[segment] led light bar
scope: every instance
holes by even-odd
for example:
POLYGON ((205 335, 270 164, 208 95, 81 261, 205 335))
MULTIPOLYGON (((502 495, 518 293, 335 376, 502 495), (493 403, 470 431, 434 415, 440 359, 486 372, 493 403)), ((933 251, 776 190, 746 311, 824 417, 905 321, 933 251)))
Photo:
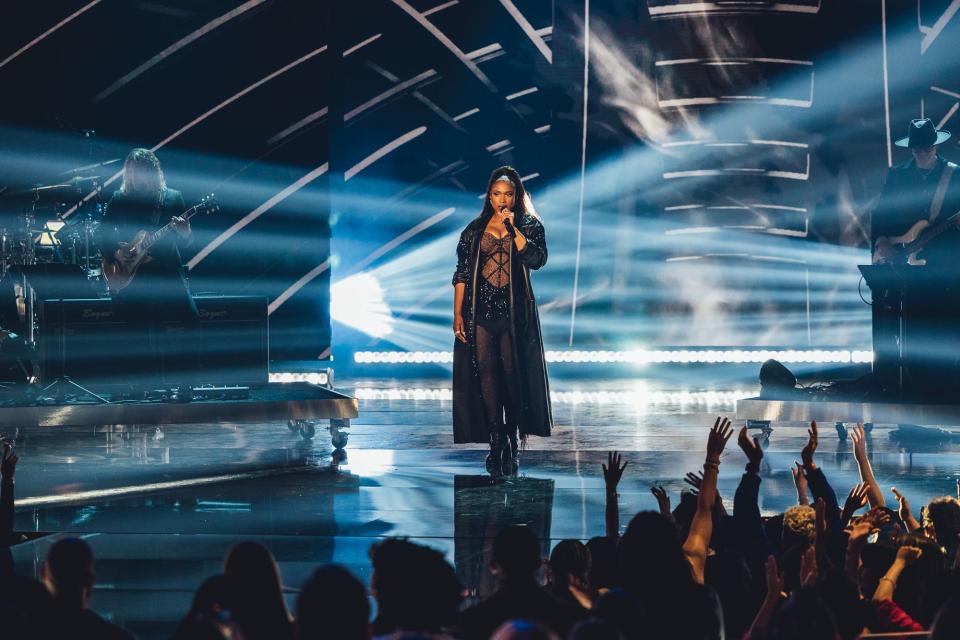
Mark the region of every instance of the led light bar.
MULTIPOLYGON (((830 364, 869 363, 873 361, 873 352, 868 350, 772 350, 754 349, 750 350, 688 349, 667 349, 663 350, 637 350, 625 351, 603 350, 581 350, 545 351, 546 362, 555 363, 622 363, 639 365, 654 364, 708 364, 712 363, 735 364, 761 363, 769 359, 775 359, 787 364, 830 364)), ((409 352, 387 351, 361 351, 354 354, 354 361, 359 364, 450 364, 454 361, 452 351, 417 351, 409 352)))
POLYGON ((269 383, 283 383, 304 382, 324 386, 330 385, 330 376, 328 372, 274 372, 269 374, 269 383))
MULTIPOLYGON (((638 406, 661 405, 694 405, 711 406, 724 405, 733 406, 737 400, 756 394, 752 392, 739 389, 719 391, 653 391, 642 389, 635 390, 597 391, 551 391, 551 401, 556 404, 612 404, 638 406)), ((359 388, 354 390, 354 395, 357 399, 366 401, 375 400, 452 401, 452 388, 392 388, 359 388)))

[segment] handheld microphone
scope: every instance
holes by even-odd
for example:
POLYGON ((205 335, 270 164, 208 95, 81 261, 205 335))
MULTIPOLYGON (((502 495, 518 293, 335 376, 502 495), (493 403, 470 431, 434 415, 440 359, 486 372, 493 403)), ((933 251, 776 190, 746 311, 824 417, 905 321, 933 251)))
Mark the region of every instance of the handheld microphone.
MULTIPOLYGON (((509 218, 505 218, 503 222, 506 229, 508 233, 511 237, 514 237, 516 232, 514 226, 509 218)), ((500 206, 500 212, 502 213, 506 208, 506 206, 500 206)))

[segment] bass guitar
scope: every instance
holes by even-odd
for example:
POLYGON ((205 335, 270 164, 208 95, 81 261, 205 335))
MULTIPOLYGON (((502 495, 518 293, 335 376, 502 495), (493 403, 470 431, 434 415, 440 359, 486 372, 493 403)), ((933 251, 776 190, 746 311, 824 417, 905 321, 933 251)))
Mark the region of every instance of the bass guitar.
POLYGON ((875 244, 873 259, 874 264, 906 264, 912 266, 924 266, 927 262, 917 256, 929 242, 951 228, 960 226, 960 211, 934 224, 925 219, 917 222, 904 234, 897 236, 878 238, 875 244))
MULTIPOLYGON (((102 272, 112 292, 117 293, 127 287, 134 278, 140 266, 152 260, 149 252, 151 247, 176 229, 172 220, 152 233, 145 230, 139 230, 130 243, 121 243, 114 255, 114 261, 102 260, 102 272)), ((202 199, 196 204, 180 214, 181 219, 189 220, 197 214, 209 214, 219 210, 219 206, 213 193, 202 199)))

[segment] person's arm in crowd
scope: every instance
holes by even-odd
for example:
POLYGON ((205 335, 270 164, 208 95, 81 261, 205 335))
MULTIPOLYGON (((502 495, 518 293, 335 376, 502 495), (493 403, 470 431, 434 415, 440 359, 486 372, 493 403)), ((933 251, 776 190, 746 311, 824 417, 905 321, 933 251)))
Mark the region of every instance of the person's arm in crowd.
POLYGON ((776 559, 772 555, 767 557, 765 565, 766 585, 766 593, 763 601, 744 640, 748 640, 765 637, 771 620, 776 609, 783 596, 784 579, 779 570, 776 559))
POLYGON ((844 541, 840 524, 840 511, 836 495, 823 472, 816 464, 814 455, 818 445, 818 430, 816 422, 812 420, 808 435, 808 441, 801 453, 801 460, 813 500, 823 499, 824 503, 823 516, 828 538, 822 541, 821 546, 822 554, 817 558, 822 561, 827 555, 838 564, 842 563, 842 555, 844 548, 844 541))
POLYGON ((797 491, 797 504, 801 506, 809 505, 809 499, 807 491, 808 485, 807 480, 800 462, 795 462, 795 466, 791 467, 791 471, 797 491))
POLYGON ((0 463, 0 544, 7 545, 13 540, 14 514, 15 501, 14 496, 14 477, 18 457, 9 444, 3 443, 3 457, 0 463))
POLYGON ((713 509, 721 455, 726 444, 733 432, 729 419, 718 417, 708 436, 707 450, 703 477, 698 498, 698 505, 687 537, 682 549, 691 565, 695 581, 699 584, 704 584, 704 573, 708 547, 712 535, 713 525, 713 509))
POLYGON ((905 568, 915 562, 922 554, 922 550, 918 547, 907 545, 903 545, 898 549, 896 557, 884 576, 880 578, 877 588, 873 595, 872 600, 876 602, 887 600, 892 600, 900 576, 905 568))
POLYGON ((846 577, 851 583, 855 585, 859 583, 859 570, 861 553, 865 545, 870 534, 879 531, 868 517, 864 517, 858 522, 850 528, 847 543, 845 555, 844 572, 846 577))
POLYGON ((614 540, 619 539, 619 509, 617 488, 628 462, 621 462, 621 455, 615 451, 608 453, 608 463, 602 465, 606 496, 605 519, 606 536, 614 540))
POLYGON ((907 527, 908 533, 912 533, 921 529, 921 525, 916 519, 912 513, 909 502, 905 496, 898 491, 896 487, 892 487, 891 489, 899 504, 898 513, 905 526, 907 527))
POLYGON ((841 527, 846 528, 854 514, 868 503, 867 493, 868 489, 866 483, 857 483, 850 491, 845 501, 840 520, 841 527))
POLYGON ((758 496, 761 480, 759 472, 763 455, 763 451, 757 438, 750 439, 745 426, 738 434, 738 444, 747 458, 747 463, 734 497, 733 523, 737 534, 736 539, 739 548, 751 562, 751 566, 757 568, 769 552, 761 515, 758 496))
POLYGON ((671 508, 671 502, 667 492, 661 485, 651 486, 651 492, 657 500, 659 512, 673 523, 674 519, 671 508))
POLYGON ((854 446, 854 454, 859 470, 861 482, 866 484, 868 488, 868 497, 871 507, 885 506, 885 499, 873 472, 872 467, 867 454, 865 430, 862 423, 858 423, 855 427, 849 430, 849 434, 854 446))

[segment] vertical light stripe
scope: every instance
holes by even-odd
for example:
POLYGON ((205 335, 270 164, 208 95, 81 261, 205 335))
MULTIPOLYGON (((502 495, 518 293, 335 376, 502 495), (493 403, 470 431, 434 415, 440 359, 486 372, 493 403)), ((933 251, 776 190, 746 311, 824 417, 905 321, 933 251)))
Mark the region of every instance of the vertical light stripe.
POLYGON ((95 0, 82 7, 59 22, 52 27, 35 38, 0 62, 0 69, 23 53, 31 48, 53 33, 61 28, 71 21, 101 2, 101 0, 95 0))
POLYGON ((212 252, 234 235, 265 212, 328 171, 329 163, 324 163, 279 192, 235 223, 197 253, 187 264, 187 269, 192 269, 212 252))
POLYGON ((427 130, 427 127, 421 126, 401 136, 385 145, 356 164, 344 173, 344 182, 348 181, 356 175, 378 160, 387 155, 399 147, 421 135, 427 130))
POLYGON ((492 91, 496 93, 497 89, 490 79, 485 75, 475 63, 470 60, 462 50, 458 47, 442 32, 438 29, 420 13, 404 0, 392 0, 395 4, 418 22, 450 51, 486 86, 492 91))
POLYGON ((514 4, 511 0, 500 0, 500 2, 521 28, 548 62, 552 64, 552 52, 543 39, 514 4))
POLYGON ((250 0, 213 20, 179 40, 120 78, 98 94, 92 101, 99 102, 181 49, 221 26, 232 19, 241 15, 261 4, 267 0, 250 0))
POLYGON ((327 270, 330 266, 330 260, 329 258, 313 269, 298 280, 273 301, 268 306, 268 317, 308 283, 327 270))
POLYGON ((588 121, 589 55, 590 36, 589 23, 590 0, 584 0, 584 53, 582 127, 581 156, 581 166, 578 220, 573 291, 571 303, 571 314, 568 346, 573 346, 574 340, 580 264, 582 241, 583 213, 585 188, 585 175, 588 121))
POLYGON ((886 0, 881 0, 881 23, 883 68, 884 101, 885 123, 888 167, 893 167, 892 150, 892 143, 890 119, 890 111, 889 90, 888 67, 887 32, 886 7, 886 0))
POLYGON ((950 118, 957 112, 960 107, 960 103, 954 103, 937 125, 937 129, 943 128, 950 118))

